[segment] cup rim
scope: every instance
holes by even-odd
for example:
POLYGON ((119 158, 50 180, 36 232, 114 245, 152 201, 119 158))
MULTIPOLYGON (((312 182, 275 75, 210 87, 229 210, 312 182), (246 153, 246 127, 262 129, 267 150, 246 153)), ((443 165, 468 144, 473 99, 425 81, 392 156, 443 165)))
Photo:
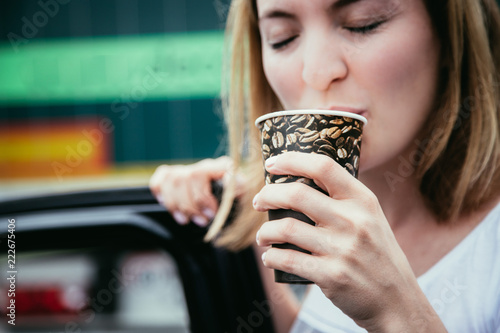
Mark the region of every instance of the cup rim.
POLYGON ((318 114, 325 115, 339 116, 352 118, 361 121, 366 125, 367 119, 360 115, 351 112, 332 110, 308 109, 302 110, 293 110, 277 111, 266 114, 257 118, 255 122, 255 126, 259 126, 260 123, 270 118, 281 116, 300 115, 318 114))

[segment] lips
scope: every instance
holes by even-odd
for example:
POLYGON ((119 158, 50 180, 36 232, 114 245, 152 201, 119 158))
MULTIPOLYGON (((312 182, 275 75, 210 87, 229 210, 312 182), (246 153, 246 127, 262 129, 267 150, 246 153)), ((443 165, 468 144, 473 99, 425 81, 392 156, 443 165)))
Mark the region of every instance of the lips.
POLYGON ((340 106, 329 106, 331 107, 323 108, 324 107, 317 108, 322 110, 341 111, 348 112, 360 115, 366 117, 366 110, 364 109, 356 108, 352 107, 340 106))

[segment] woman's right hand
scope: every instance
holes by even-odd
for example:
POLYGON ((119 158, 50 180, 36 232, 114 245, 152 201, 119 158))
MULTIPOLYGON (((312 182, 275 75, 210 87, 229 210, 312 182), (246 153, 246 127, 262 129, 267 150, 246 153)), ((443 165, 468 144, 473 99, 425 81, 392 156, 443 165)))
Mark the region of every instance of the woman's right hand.
POLYGON ((232 162, 230 158, 225 156, 215 159, 206 159, 190 165, 162 165, 158 167, 150 180, 149 186, 152 192, 156 197, 160 204, 164 205, 178 223, 184 225, 191 221, 204 228, 214 217, 218 209, 218 202, 212 192, 212 182, 223 179, 232 166, 232 162))

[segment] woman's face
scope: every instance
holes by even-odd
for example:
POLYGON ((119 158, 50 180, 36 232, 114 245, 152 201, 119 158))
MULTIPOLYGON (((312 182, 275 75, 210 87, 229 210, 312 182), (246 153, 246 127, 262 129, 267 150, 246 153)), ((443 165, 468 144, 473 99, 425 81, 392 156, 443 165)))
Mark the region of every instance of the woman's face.
POLYGON ((262 39, 262 55, 265 74, 272 88, 286 109, 304 109, 317 108, 349 111, 361 114, 369 120, 364 132, 362 150, 361 173, 391 163, 395 166, 399 156, 410 151, 417 136, 434 105, 436 95, 439 66, 439 41, 433 29, 429 15, 422 0, 257 0, 259 27, 262 39))

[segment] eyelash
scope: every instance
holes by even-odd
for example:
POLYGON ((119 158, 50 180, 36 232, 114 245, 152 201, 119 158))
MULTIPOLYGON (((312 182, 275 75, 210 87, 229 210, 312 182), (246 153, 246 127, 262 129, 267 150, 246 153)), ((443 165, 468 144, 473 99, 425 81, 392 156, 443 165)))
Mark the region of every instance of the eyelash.
POLYGON ((367 34, 371 33, 375 30, 386 21, 379 21, 371 24, 359 27, 345 27, 345 29, 353 33, 360 34, 367 34))
POLYGON ((271 46, 274 50, 278 50, 281 49, 286 46, 291 42, 297 38, 299 36, 293 36, 291 37, 286 39, 280 42, 275 43, 271 44, 271 46))
MULTIPOLYGON (((371 33, 386 21, 380 21, 365 26, 357 27, 345 27, 345 29, 352 33, 364 35, 371 33)), ((275 50, 279 50, 285 47, 286 46, 298 37, 299 36, 293 36, 280 42, 278 42, 270 45, 275 50)))

